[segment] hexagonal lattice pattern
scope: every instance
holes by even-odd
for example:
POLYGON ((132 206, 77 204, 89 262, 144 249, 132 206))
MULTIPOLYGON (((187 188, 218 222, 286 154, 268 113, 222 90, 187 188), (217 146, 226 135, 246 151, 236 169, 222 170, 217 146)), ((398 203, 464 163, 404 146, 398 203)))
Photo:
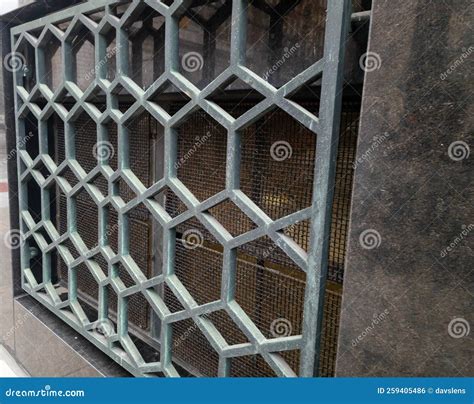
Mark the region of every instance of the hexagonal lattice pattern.
MULTIPOLYGON (((338 132, 345 35, 349 18, 349 1, 328 2, 326 25, 306 41, 324 42, 324 52, 308 61, 308 54, 296 47, 305 57, 304 70, 293 76, 286 66, 278 77, 286 83, 277 85, 252 69, 255 33, 246 37, 256 10, 245 13, 246 0, 211 1, 203 8, 184 1, 134 0, 130 2, 94 0, 12 29, 12 48, 25 54, 28 68, 14 72, 18 130, 18 165, 20 172, 20 223, 26 241, 22 249, 22 280, 24 289, 132 373, 178 376, 181 368, 197 375, 222 376, 311 376, 316 373, 315 355, 318 350, 323 297, 320 281, 326 274, 331 197, 338 132), (309 149, 312 161, 303 177, 291 160, 279 166, 274 179, 252 161, 269 153, 275 166, 288 153, 303 158, 309 149), (267 136, 271 115, 283 109, 300 134, 300 143, 293 148, 283 132, 267 136), (321 78, 321 106, 316 114, 290 100, 293 93, 321 78), (280 176, 294 171, 294 188, 313 182, 315 189, 301 204, 292 202, 291 191, 279 185, 280 176), (229 110, 225 89, 241 90, 241 96, 229 110), (145 130, 154 137, 145 147, 136 133, 145 130), (277 197, 282 208, 271 216, 266 209, 277 197), (202 55, 193 51, 192 41, 202 35, 202 55), (253 296, 241 294, 250 283, 258 286, 253 296), (247 128, 256 123, 258 137, 249 139, 247 128), (161 144, 165 156, 153 155, 151 148, 161 144), (217 51, 223 55, 220 65, 211 64, 217 51), (194 136, 196 125, 207 128, 201 136, 194 136), (195 70, 195 63, 211 63, 202 71, 195 70), (313 235, 300 240, 301 226, 313 235), (89 133, 91 137, 78 143, 80 131, 89 133), (249 141, 257 151, 255 155, 247 155, 249 141), (269 307, 282 318, 273 318, 265 307, 269 307), (191 164, 199 166, 200 172, 187 171, 191 164), (66 281, 66 287, 58 285, 57 276, 66 281), (245 104, 248 97, 258 99, 252 104, 245 104), (169 95, 179 93, 178 101, 169 95), (292 270, 279 270, 283 264, 292 270), (291 283, 284 281, 293 273, 291 283)), ((313 2, 306 2, 303 8, 272 7, 271 18, 287 12, 286 25, 301 17, 313 2)), ((293 30, 294 37, 288 37, 280 46, 304 39, 293 30)))

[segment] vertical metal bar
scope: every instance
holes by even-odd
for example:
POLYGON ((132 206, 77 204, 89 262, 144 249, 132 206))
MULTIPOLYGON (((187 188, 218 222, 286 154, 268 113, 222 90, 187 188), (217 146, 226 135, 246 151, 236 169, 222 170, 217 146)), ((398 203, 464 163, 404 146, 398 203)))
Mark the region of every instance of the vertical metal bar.
POLYGON ((72 46, 71 43, 66 41, 62 40, 62 50, 63 48, 62 57, 62 68, 64 76, 65 81, 73 81, 74 75, 74 70, 72 62, 73 58, 72 46))
POLYGON ((125 338, 128 334, 128 298, 118 297, 117 321, 117 332, 120 339, 125 338))
MULTIPOLYGON (((179 70, 179 16, 168 13, 165 17, 165 63, 164 67, 166 75, 179 70)), ((163 176, 166 180, 175 176, 177 171, 176 167, 177 151, 177 129, 165 125, 163 142, 164 156, 163 176)), ((174 273, 176 233, 175 229, 164 228, 162 236, 163 265, 162 269, 165 279, 174 273)), ((164 369, 172 366, 173 346, 173 329, 172 325, 166 321, 161 322, 160 337, 161 343, 160 356, 160 360, 164 369)))
POLYGON ((222 355, 221 354, 219 358, 218 373, 218 377, 230 377, 231 365, 231 358, 222 357, 222 355))
MULTIPOLYGON (((16 147, 17 151, 16 155, 17 163, 18 199, 19 203, 18 207, 19 215, 19 228, 21 237, 23 237, 27 230, 27 227, 22 219, 22 212, 28 209, 28 193, 26 184, 21 181, 21 177, 24 165, 20 156, 20 150, 24 150, 26 146, 23 140, 25 132, 25 125, 23 120, 19 120, 18 110, 20 107, 20 97, 18 96, 17 87, 21 82, 21 70, 12 71, 14 90, 14 109, 16 128, 16 147)), ((25 286, 25 269, 29 267, 30 252, 28 243, 25 239, 20 245, 21 280, 21 285, 23 289, 25 286)), ((13 48, 13 44, 15 43, 15 37, 12 32, 10 40, 13 48)))
POLYGON ((119 27, 121 28, 117 28, 116 45, 116 76, 125 75, 129 75, 129 43, 126 31, 123 27, 119 27))
POLYGON ((230 57, 232 66, 245 64, 247 31, 247 18, 248 0, 233 0, 232 8, 231 27, 231 53, 230 57))
POLYGON ((221 298, 223 302, 227 303, 233 300, 235 295, 235 283, 237 268, 237 257, 236 250, 226 247, 224 248, 223 257, 222 288, 221 294, 221 298))
POLYGON ((317 137, 311 230, 311 249, 308 259, 308 269, 305 296, 303 327, 303 345, 301 353, 300 377, 310 377, 318 375, 325 286, 326 282, 328 261, 328 249, 334 182, 341 108, 345 45, 350 21, 351 4, 349 0, 333 1, 329 0, 327 8, 327 18, 324 49, 324 57, 325 63, 322 81, 321 103, 320 108, 321 134, 317 137))
MULTIPOLYGON (((246 22, 247 12, 247 1, 243 0, 237 0, 232 2, 231 29, 231 65, 234 67, 245 63, 245 56, 247 21, 246 22)), ((226 167, 226 188, 230 193, 239 188, 241 161, 241 134, 233 129, 229 129, 227 134, 226 167)), ((221 278, 221 300, 227 304, 233 300, 235 295, 235 287, 237 268, 237 254, 235 249, 224 246, 223 259, 223 266, 221 278)), ((218 377, 229 377, 231 369, 231 359, 223 357, 222 353, 218 352, 219 356, 218 377)))
POLYGON ((98 322, 105 322, 108 318, 108 290, 106 286, 99 286, 98 305, 98 322))
POLYGON ((106 58, 107 50, 107 41, 105 35, 98 33, 94 33, 95 43, 95 48, 94 48, 96 72, 96 79, 104 79, 107 75, 108 65, 107 56, 106 58), (103 62, 107 61, 106 63, 103 62))
POLYGON ((167 73, 179 70, 179 17, 177 16, 169 14, 165 16, 166 19, 165 24, 165 70, 167 73))
MULTIPOLYGON (((175 229, 164 229, 163 238, 163 273, 166 277, 174 274, 175 251, 176 233, 175 229)), ((161 325, 161 347, 160 356, 163 367, 167 367, 171 365, 172 357, 172 326, 164 320, 161 325)))
MULTIPOLYGON (((150 165, 150 171, 152 174, 151 182, 155 183, 164 176, 164 167, 163 163, 164 149, 164 133, 163 128, 155 121, 150 124, 152 139, 152 159, 150 165)), ((152 264, 152 276, 157 276, 163 274, 163 235, 164 229, 156 220, 152 220, 151 227, 152 232, 151 239, 152 244, 151 248, 152 264)), ((152 309, 151 314, 151 333, 154 338, 160 339, 161 321, 156 313, 152 309)), ((164 285, 160 283, 154 289, 164 301, 164 285)), ((166 198, 165 191, 159 198, 159 203, 165 207, 166 198)), ((152 120, 151 116, 149 119, 152 120)))

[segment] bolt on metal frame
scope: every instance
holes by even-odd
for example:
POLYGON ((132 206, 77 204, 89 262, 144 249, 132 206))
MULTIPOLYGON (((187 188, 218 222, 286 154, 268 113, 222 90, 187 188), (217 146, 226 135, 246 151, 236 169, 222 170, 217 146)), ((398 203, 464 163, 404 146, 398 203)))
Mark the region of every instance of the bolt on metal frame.
POLYGON ((21 84, 21 72, 14 73, 18 158, 20 228, 24 240, 34 239, 41 251, 43 269, 42 282, 38 283, 30 268, 31 251, 26 240, 21 249, 22 288, 135 376, 159 373, 172 377, 179 375, 173 363, 172 323, 191 318, 219 355, 218 376, 230 375, 230 361, 233 357, 260 354, 278 376, 296 376, 278 352, 299 349, 301 354, 299 376, 309 377, 317 375, 328 252, 328 244, 341 104, 345 43, 351 18, 350 0, 328 0, 324 56, 284 85, 277 89, 245 66, 246 23, 247 0, 232 0, 231 55, 230 66, 201 91, 179 73, 178 34, 178 18, 192 2, 184 0, 176 0, 170 7, 157 0, 134 1, 120 19, 110 11, 120 1, 96 0, 75 6, 11 29, 12 50, 16 52, 24 40, 34 47, 37 61, 36 85, 30 93, 21 84), (281 108, 317 136, 317 145, 312 206, 277 220, 272 220, 239 189, 240 132, 275 107, 281 108), (267 339, 234 299, 237 248, 267 234, 306 274, 306 289, 302 335, 267 339), (200 107, 227 130, 226 189, 200 203, 176 176, 177 128, 188 116, 200 107), (175 228, 194 215, 223 246, 222 290, 220 301, 198 305, 174 274, 175 228), (123 23, 133 17, 140 3, 145 3, 165 17, 165 71, 145 92, 128 75, 128 38, 123 23), (131 171, 128 156, 128 134, 125 122, 142 111, 148 111, 164 128, 165 156, 164 177, 147 189, 131 171), (163 229, 163 269, 161 274, 147 280, 128 252, 128 212, 140 204, 145 205, 163 229), (97 166, 87 174, 75 158, 73 121, 84 110, 97 124, 97 142, 108 141, 105 123, 111 120, 118 125, 118 169, 114 172, 105 158, 100 157, 97 166), (158 362, 146 363, 129 335, 126 299, 136 293, 143 294, 160 321, 160 358, 158 362), (102 335, 95 330, 96 323, 89 320, 78 300, 76 272, 80 264, 86 265, 99 285, 98 322, 108 320, 107 285, 111 285, 118 296, 117 329, 112 335, 102 335), (95 62, 97 67, 95 80, 84 93, 74 82, 70 36, 77 24, 84 24, 95 36, 95 62), (239 78, 263 95, 265 99, 236 119, 206 97, 234 78, 239 78), (85 188, 99 208, 98 245, 89 251, 76 230, 75 197, 85 188), (257 228, 235 238, 206 211, 229 198, 257 224, 257 228), (52 35, 61 42, 64 79, 54 93, 43 81, 44 45, 52 35), (57 166, 48 152, 47 119, 55 112, 65 123, 66 160, 57 166), (192 99, 173 116, 147 98, 170 81, 192 99), (248 339, 248 343, 229 346, 212 322, 205 315, 223 308, 248 339), (322 90, 318 117, 288 99, 296 90, 322 76, 322 90), (67 197, 68 222, 66 234, 59 234, 50 216, 49 206, 52 188, 56 183, 67 197), (117 75, 111 84, 106 78, 106 69, 101 62, 106 56, 104 33, 109 26, 117 31, 117 75), (68 299, 62 302, 52 283, 51 257, 57 251, 68 267, 68 299), (173 218, 151 198, 167 186, 187 205, 187 211, 173 218), (286 226, 311 218, 311 242, 308 254, 282 231, 286 226), (26 150, 24 117, 30 112, 38 119, 39 155, 33 160, 26 150), (119 214, 119 250, 117 256, 107 244, 107 216, 105 210, 110 204, 119 214), (36 181, 41 191, 41 218, 36 222, 28 210, 28 184, 30 180, 36 181), (123 114, 110 98, 116 84, 122 85, 137 101, 123 114), (155 288, 165 282, 184 306, 184 310, 172 314, 155 288), (126 204, 114 193, 113 183, 123 179, 137 196, 126 204), (86 100, 98 85, 107 96, 107 108, 103 113, 86 100), (127 289, 117 276, 117 264, 122 264, 137 284, 127 289), (109 182, 108 195, 104 196, 90 182, 101 173, 109 182), (61 103, 60 96, 65 89, 74 97, 75 105, 69 112, 61 103), (107 260, 109 271, 107 276, 92 258, 99 253, 107 260), (61 175, 68 168, 79 180, 72 187, 61 175), (84 14, 105 10, 104 18, 97 24, 84 14), (69 238, 80 255, 76 259, 63 244, 69 238), (39 92, 47 102, 42 110, 34 101, 39 92), (53 24, 72 21, 64 33, 53 24), (42 29, 38 40, 28 31, 42 29), (39 170, 43 165, 48 171, 46 178, 39 170), (45 231, 51 240, 50 244, 39 231, 45 231), (117 349, 118 342, 124 350, 117 349))

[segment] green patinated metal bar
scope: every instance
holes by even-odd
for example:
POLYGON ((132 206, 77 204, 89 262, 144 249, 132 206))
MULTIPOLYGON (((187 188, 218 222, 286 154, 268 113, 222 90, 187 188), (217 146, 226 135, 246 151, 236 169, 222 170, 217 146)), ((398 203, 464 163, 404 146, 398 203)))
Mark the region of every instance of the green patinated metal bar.
POLYGON ((319 359, 321 334, 323 315, 324 296, 326 285, 328 262, 329 240, 336 160, 341 112, 345 49, 344 44, 348 34, 351 11, 351 4, 346 0, 336 2, 329 2, 327 11, 328 21, 338 21, 333 24, 328 24, 326 31, 324 55, 325 61, 325 68, 322 79, 322 87, 320 113, 320 118, 322 122, 322 132, 317 141, 317 156, 315 168, 315 176, 313 188, 313 201, 311 229, 311 240, 312 250, 309 255, 308 262, 309 267, 305 300, 304 335, 305 340, 303 350, 306 354, 301 360, 301 376, 310 376, 317 375, 317 364, 319 359))
POLYGON ((316 376, 327 264, 329 228, 340 112, 345 41, 351 18, 349 0, 328 1, 324 56, 280 88, 276 88, 246 67, 247 0, 232 0, 231 52, 230 66, 201 91, 179 72, 178 37, 178 20, 191 2, 178 0, 170 6, 156 0, 132 1, 127 11, 119 18, 110 11, 119 1, 94 0, 16 27, 11 30, 12 49, 16 50, 26 41, 36 50, 36 86, 29 93, 22 85, 22 71, 14 73, 18 153, 19 200, 21 231, 26 241, 21 251, 22 286, 25 290, 78 332, 136 376, 159 373, 172 377, 179 375, 173 360, 172 323, 191 318, 219 356, 218 376, 230 376, 230 358, 259 353, 278 376, 296 376, 295 371, 288 366, 279 353, 299 348, 301 357, 300 376, 316 376), (240 132, 277 106, 317 135, 313 206, 274 221, 240 190, 240 132), (234 299, 237 247, 267 235, 307 274, 303 335, 267 339, 234 299), (177 127, 197 109, 202 109, 227 130, 226 189, 200 203, 177 176, 177 127), (176 226, 195 216, 223 247, 223 263, 221 300, 199 306, 174 273, 176 226), (124 23, 138 14, 146 4, 165 17, 165 72, 145 91, 129 77, 128 39, 124 23), (164 128, 164 176, 147 189, 130 169, 128 121, 143 111, 149 112, 164 128), (129 254, 130 233, 127 213, 140 204, 145 205, 163 230, 162 271, 148 280, 129 254), (93 170, 87 174, 76 159, 74 119, 84 110, 97 124, 97 142, 109 141, 105 123, 112 119, 118 126, 118 169, 113 172, 107 159, 101 157, 93 170), (159 321, 160 360, 150 363, 144 360, 130 335, 128 315, 128 299, 134 293, 142 293, 159 321), (94 35, 97 72, 94 82, 83 92, 74 81, 71 59, 71 38, 78 23, 86 26, 94 35), (237 77, 266 98, 236 119, 207 97, 237 77), (84 188, 99 208, 98 245, 89 250, 77 232, 76 197, 84 188), (257 228, 235 238, 206 212, 228 198, 256 223, 257 228), (77 266, 86 264, 99 286, 98 321, 91 322, 81 306, 77 291, 77 266), (43 81, 44 73, 45 43, 52 35, 61 42, 64 80, 54 93, 43 81), (48 153, 47 120, 54 111, 65 123, 66 160, 57 166, 48 153), (154 92, 169 81, 190 97, 190 101, 174 115, 148 100, 154 92), (303 86, 322 76, 322 101, 318 117, 287 99, 303 86), (205 315, 224 309, 248 339, 248 343, 229 346, 217 328, 205 315), (66 234, 59 234, 50 217, 51 188, 57 184, 67 198, 68 221, 66 234), (69 268, 68 300, 62 301, 52 283, 51 254, 57 252, 69 268), (288 226, 311 218, 311 245, 308 253, 302 252, 281 231, 288 226), (187 211, 173 218, 150 198, 167 185, 187 207, 187 211), (107 52, 104 35, 110 27, 116 30, 117 70, 115 80, 109 82, 101 63, 107 52), (33 160, 26 151, 24 118, 30 110, 39 121, 39 155, 33 160), (108 321, 107 292, 109 284, 118 296, 117 332, 97 333, 97 324, 108 321), (119 250, 117 256, 107 244, 107 205, 118 211, 119 231, 119 250), (28 209, 29 201, 27 183, 33 179, 41 189, 41 217, 33 217, 28 209), (37 282, 30 268, 32 250, 28 242, 33 237, 43 256, 43 276, 41 284, 37 282), (184 306, 184 311, 172 313, 155 288, 166 283, 184 306), (124 113, 120 111, 112 92, 117 85, 122 86, 138 101, 124 113), (111 100, 103 112, 86 100, 97 85, 111 100), (113 184, 122 179, 137 196, 126 204, 117 196, 113 184), (108 195, 104 196, 90 183, 100 173, 109 181, 108 195), (131 288, 126 288, 116 272, 121 263, 137 285, 131 288), (68 111, 60 102, 60 95, 65 89, 75 98, 75 105, 68 111), (108 262, 109 274, 104 274, 93 258, 98 253, 108 262), (61 177, 65 169, 70 169, 79 181, 73 186, 61 177), (102 21, 95 22, 84 14, 105 10, 102 21), (79 255, 76 259, 62 243, 71 240, 79 255), (34 101, 38 92, 48 101, 42 110, 34 101), (58 29, 56 23, 72 21, 65 33, 58 29), (30 32, 43 29, 37 40, 30 32), (40 170, 43 165, 48 172, 46 179, 40 170))

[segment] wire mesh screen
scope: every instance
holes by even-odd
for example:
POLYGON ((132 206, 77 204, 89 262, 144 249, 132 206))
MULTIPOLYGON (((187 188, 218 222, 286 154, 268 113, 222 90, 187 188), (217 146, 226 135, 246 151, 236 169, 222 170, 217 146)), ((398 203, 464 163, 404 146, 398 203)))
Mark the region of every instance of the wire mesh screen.
MULTIPOLYGON (((278 110, 247 128, 242 134, 241 189, 272 218, 276 219, 311 205, 316 142, 311 132, 294 121, 284 111, 278 110), (284 141, 291 146, 291 156, 284 165, 272 158, 270 149, 277 141, 284 141)), ((235 299, 267 338, 277 338, 280 332, 286 335, 297 335, 301 334, 305 286, 305 276, 288 256, 267 236, 243 245, 238 250, 235 299)), ((340 143, 337 159, 335 192, 331 228, 328 278, 332 281, 327 290, 324 312, 320 375, 334 376, 345 255, 359 112, 358 102, 344 102, 343 108, 340 143)), ((183 164, 177 168, 182 181, 203 201, 223 189, 225 180, 224 171, 226 150, 225 131, 203 113, 196 113, 179 131, 177 160, 183 164), (205 139, 205 143, 195 149, 196 139, 205 139)), ((205 227, 196 220, 190 220, 177 227, 177 236, 182 243, 177 243, 176 274, 201 305, 216 300, 220 293, 220 274, 222 263, 222 249, 205 227), (202 236, 202 244, 190 252, 182 245, 190 231, 202 236)), ((176 341, 186 340, 185 344, 177 343, 176 356, 184 362, 189 362, 201 374, 212 377, 217 371, 217 359, 212 354, 212 348, 203 336, 193 332, 195 324, 182 322, 173 328, 176 341)), ((256 225, 230 201, 226 201, 208 210, 234 237, 255 229, 256 225)), ((274 376, 274 371, 256 356, 233 360, 231 376, 274 376)), ((229 343, 236 344, 249 342, 242 333, 226 316, 209 316, 229 343)), ((304 220, 286 228, 284 232, 307 252, 309 240, 309 220, 304 220)), ((299 352, 289 351, 285 353, 286 362, 298 373, 299 352)), ((179 199, 169 191, 167 202, 170 211, 179 211, 179 199)), ((249 109, 249 105, 222 105, 229 110, 249 109)), ((319 103, 302 101, 302 105, 309 109, 316 109, 319 103)), ((172 304, 173 294, 165 296, 166 304, 172 304)))
MULTIPOLYGON (((242 153, 240 187, 248 196, 272 218, 276 219, 310 206, 312 202, 312 187, 316 146, 316 140, 310 131, 292 119, 283 111, 277 110, 264 119, 247 128, 242 135, 242 153), (277 161, 271 157, 271 147, 279 142, 286 142, 291 148, 291 157, 282 161, 277 161)), ((195 113, 180 129, 178 141, 178 161, 183 163, 178 166, 178 172, 183 181, 199 199, 204 200, 223 189, 225 180, 226 148, 225 130, 204 114, 195 113), (196 139, 205 139, 205 143, 199 146, 194 153, 188 151, 196 149, 196 139)), ((336 168, 336 179, 332 215, 329 260, 329 279, 342 284, 352 186, 353 168, 357 138, 359 107, 358 102, 348 101, 344 103, 336 168)), ((255 223, 231 202, 227 200, 209 209, 209 213, 214 217, 235 237, 256 228, 255 223)), ((271 252, 273 263, 292 265, 289 257, 281 250, 274 250, 268 238, 262 238, 252 243, 244 244, 241 248, 257 260, 266 259, 271 252)), ((301 248, 308 252, 310 220, 304 220, 286 228, 284 233, 296 241, 301 248)), ((167 201, 167 206, 171 212, 181 212, 179 199, 169 190, 167 201)), ((316 102, 301 102, 307 109, 315 109, 320 104, 316 102)), ((204 226, 194 223, 204 234, 209 235, 204 226)), ((249 108, 247 105, 242 105, 231 109, 249 108)), ((181 234, 193 226, 181 228, 181 234)))
MULTIPOLYGON (((310 205, 315 147, 314 137, 282 111, 276 111, 270 117, 247 128, 243 136, 242 171, 241 188, 272 217, 278 218, 310 205), (282 132, 292 148, 291 164, 282 167, 275 163, 268 151, 277 139, 282 139, 282 132), (301 178, 293 176, 297 170, 301 178)), ((289 335, 300 335, 303 310, 305 281, 304 275, 282 250, 267 236, 245 245, 239 249, 236 282, 236 300, 268 339, 278 337, 277 327, 289 335)), ((340 139, 336 170, 336 180, 331 229, 328 278, 332 281, 326 295, 320 369, 320 375, 334 376, 344 263, 358 123, 358 103, 344 102, 340 139)), ((224 181, 222 166, 225 162, 225 133, 203 114, 197 113, 182 127, 179 135, 178 160, 183 162, 180 174, 183 181, 200 198, 205 199, 222 189, 224 181), (189 152, 200 137, 207 141, 190 157, 189 152), (212 138, 206 134, 213 132, 212 138)), ((199 304, 209 303, 219 299, 221 286, 222 251, 219 244, 198 220, 190 220, 177 227, 175 273, 199 304), (184 247, 182 236, 192 229, 203 235, 203 245, 191 250, 184 247)), ((173 334, 176 357, 197 373, 207 376, 216 375, 218 361, 212 347, 190 319, 174 324, 173 334)), ((146 210, 141 209, 134 213, 131 226, 131 251, 138 257, 137 262, 149 277, 152 266, 153 246, 151 242, 152 223, 146 210)), ((150 116, 145 116, 130 125, 131 135, 135 137, 135 146, 131 151, 131 158, 139 168, 146 182, 150 181, 148 158, 153 131, 150 116)), ((97 207, 87 194, 81 195, 77 202, 78 232, 89 248, 97 244, 97 207)), ((256 225, 229 201, 225 201, 208 211, 235 236, 255 229, 256 225)), ((207 316, 231 345, 249 341, 223 310, 207 316)), ((239 357, 232 366, 232 376, 271 376, 275 373, 260 359, 239 357)), ((136 294, 129 302, 129 318, 133 325, 150 332, 150 312, 146 299, 136 294)), ((79 289, 83 297, 97 302, 98 297, 97 284, 89 270, 85 266, 78 274, 79 289)), ((285 229, 285 233, 307 251, 309 240, 309 221, 305 220, 285 229)), ((77 121, 76 141, 81 150, 91 150, 91 124, 84 118, 77 121)), ((168 189, 164 195, 165 207, 170 214, 177 215, 185 210, 180 200, 168 189)), ((117 214, 110 210, 108 234, 112 248, 117 250, 118 228, 117 214)), ((67 220, 66 199, 63 195, 59 200, 57 220, 62 233, 66 232, 67 220)), ((164 302, 175 312, 182 310, 182 306, 174 295, 167 288, 164 294, 164 302)), ((285 354, 285 358, 296 373, 299 366, 299 352, 290 351, 285 354)), ((61 260, 58 264, 60 279, 67 288, 67 267, 61 260)), ((64 158, 63 130, 58 130, 58 159, 64 158)), ((109 306, 114 314, 117 309, 117 300, 114 292, 110 289, 109 306)), ((126 285, 134 285, 130 275, 121 268, 120 276, 126 285)), ((94 167, 93 156, 80 156, 84 167, 94 167)), ((102 192, 107 193, 107 182, 96 181, 96 185, 102 192)), ((102 257, 96 257, 97 262, 108 273, 107 264, 102 257)), ((129 188, 120 189, 120 196, 129 200, 129 188)), ((66 242, 67 247, 73 249, 71 242, 66 242)), ((305 107, 316 108, 306 102, 305 107)))
MULTIPOLYGON (((151 183, 150 158, 152 123, 149 115, 143 114, 128 125, 131 139, 130 158, 133 162, 134 171, 146 185, 151 183)), ((150 276, 152 271, 151 256, 151 223, 148 210, 142 207, 130 212, 130 249, 138 266, 146 276, 150 276)), ((77 232, 88 248, 92 249, 98 245, 98 220, 99 214, 97 205, 87 192, 82 191, 76 198, 76 214, 77 232)), ((96 131, 96 123, 85 114, 81 114, 75 123, 76 158, 87 172, 92 170, 98 161, 92 152, 96 143, 95 135, 96 131)), ((130 322, 143 330, 149 330, 150 320, 150 308, 143 295, 137 294, 130 297, 128 304, 130 322)), ((84 265, 77 272, 78 291, 84 299, 96 305, 98 300, 98 287, 97 282, 89 269, 84 265)), ((111 247, 113 251, 118 252, 118 234, 119 230, 118 215, 114 208, 108 207, 108 223, 106 234, 111 247)), ((64 195, 57 197, 57 211, 56 222, 61 234, 67 232, 67 201, 64 195)), ((57 119, 55 123, 57 144, 57 163, 65 159, 64 128, 57 119)), ((112 318, 116 317, 118 299, 113 289, 108 287, 108 304, 112 318)), ((117 194, 125 201, 129 201, 135 197, 132 190, 123 182, 119 182, 117 194)), ((64 261, 57 260, 59 281, 67 287, 68 268, 64 261)), ((104 196, 108 194, 108 182, 104 177, 98 176, 92 182, 104 196)), ((125 286, 130 287, 134 285, 133 279, 123 266, 119 266, 118 273, 125 286)), ((117 127, 109 123, 108 130, 110 144, 117 144, 117 127)), ((110 273, 106 260, 98 254, 94 259, 105 273, 110 273)), ((71 185, 76 181, 73 173, 68 171, 64 173, 64 177, 71 185)), ((110 166, 117 168, 117 156, 113 155, 111 159, 110 166)), ((64 244, 71 252, 75 250, 71 241, 67 240, 64 244)), ((60 195, 60 190, 58 186, 55 191, 60 195)))
POLYGON ((22 247, 22 286, 26 291, 134 375, 279 376, 308 376, 333 375, 342 280, 356 134, 357 106, 348 102, 344 107, 339 154, 335 147, 342 94, 343 58, 350 15, 350 1, 312 0, 252 3, 241 0, 185 1, 139 1, 97 0, 87 2, 12 29, 12 49, 24 52, 25 62, 34 72, 31 78, 14 71, 17 112, 20 225, 24 240, 22 247), (329 282, 323 314, 317 277, 329 267, 329 282), (337 177, 332 219, 329 213, 334 170, 337 177), (329 221, 332 225, 328 258, 326 252, 329 221), (311 92, 307 99, 299 91, 311 92), (318 352, 322 363, 314 363, 318 352))

